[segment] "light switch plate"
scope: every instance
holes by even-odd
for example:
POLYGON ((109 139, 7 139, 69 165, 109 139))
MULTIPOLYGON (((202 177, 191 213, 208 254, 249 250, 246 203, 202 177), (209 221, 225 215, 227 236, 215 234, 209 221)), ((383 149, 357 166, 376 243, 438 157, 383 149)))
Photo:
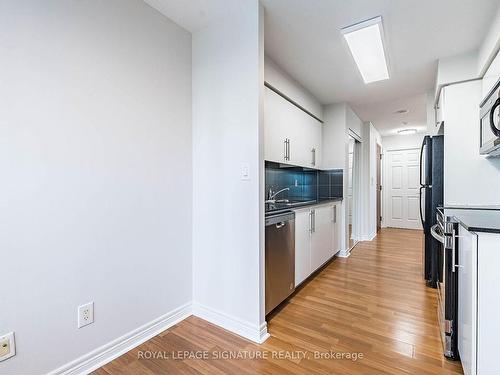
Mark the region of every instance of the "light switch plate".
POLYGON ((3 361, 12 357, 16 354, 14 332, 11 332, 0 336, 0 362, 3 361))
POLYGON ((250 167, 248 163, 241 163, 241 179, 244 180, 250 180, 250 167))

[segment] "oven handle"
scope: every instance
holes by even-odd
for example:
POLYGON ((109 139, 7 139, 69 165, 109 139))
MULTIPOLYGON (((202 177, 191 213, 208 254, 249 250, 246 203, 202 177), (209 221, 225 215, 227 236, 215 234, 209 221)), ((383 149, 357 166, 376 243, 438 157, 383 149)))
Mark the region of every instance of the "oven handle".
POLYGON ((444 236, 438 233, 438 227, 440 231, 440 227, 439 224, 436 224, 432 226, 430 230, 432 236, 441 243, 443 244, 445 243, 445 239, 444 236))
POLYGON ((496 109, 496 108, 500 106, 500 98, 498 98, 490 110, 489 116, 490 122, 490 126, 492 131, 496 137, 500 137, 500 129, 497 128, 494 123, 494 112, 496 109))

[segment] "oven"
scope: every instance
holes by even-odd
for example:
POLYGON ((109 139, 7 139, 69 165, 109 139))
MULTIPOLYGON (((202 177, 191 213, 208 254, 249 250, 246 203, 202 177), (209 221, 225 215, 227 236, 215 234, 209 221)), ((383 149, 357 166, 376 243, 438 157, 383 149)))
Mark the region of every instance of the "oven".
POLYGON ((437 285, 438 299, 438 319, 440 328, 444 354, 447 358, 454 359, 458 359, 457 335, 458 321, 457 323, 458 293, 458 276, 455 265, 458 261, 458 225, 452 218, 445 216, 443 208, 438 208, 436 215, 437 223, 431 229, 431 234, 438 243, 437 249, 438 267, 438 281, 437 285))
POLYGON ((483 101, 480 106, 480 154, 490 156, 500 156, 500 128, 499 130, 500 122, 500 78, 496 84, 483 101))

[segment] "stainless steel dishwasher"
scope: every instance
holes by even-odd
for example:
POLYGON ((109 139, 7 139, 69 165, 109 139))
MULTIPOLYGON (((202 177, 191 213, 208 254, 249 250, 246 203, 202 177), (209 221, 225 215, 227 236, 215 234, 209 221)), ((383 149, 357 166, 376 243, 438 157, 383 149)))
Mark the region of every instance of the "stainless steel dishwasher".
POLYGON ((295 212, 288 212, 267 216, 265 220, 265 280, 266 286, 265 295, 266 299, 265 309, 266 315, 287 298, 295 289, 295 212))

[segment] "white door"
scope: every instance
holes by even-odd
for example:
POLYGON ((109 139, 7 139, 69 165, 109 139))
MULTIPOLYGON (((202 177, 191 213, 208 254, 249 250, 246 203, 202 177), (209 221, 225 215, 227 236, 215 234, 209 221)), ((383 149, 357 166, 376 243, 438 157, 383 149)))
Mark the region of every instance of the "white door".
POLYGON ((421 229, 421 224, 419 214, 419 175, 420 171, 419 158, 419 148, 412 149, 389 151, 386 154, 386 176, 385 180, 386 188, 386 222, 387 226, 391 227, 413 229, 421 229))

